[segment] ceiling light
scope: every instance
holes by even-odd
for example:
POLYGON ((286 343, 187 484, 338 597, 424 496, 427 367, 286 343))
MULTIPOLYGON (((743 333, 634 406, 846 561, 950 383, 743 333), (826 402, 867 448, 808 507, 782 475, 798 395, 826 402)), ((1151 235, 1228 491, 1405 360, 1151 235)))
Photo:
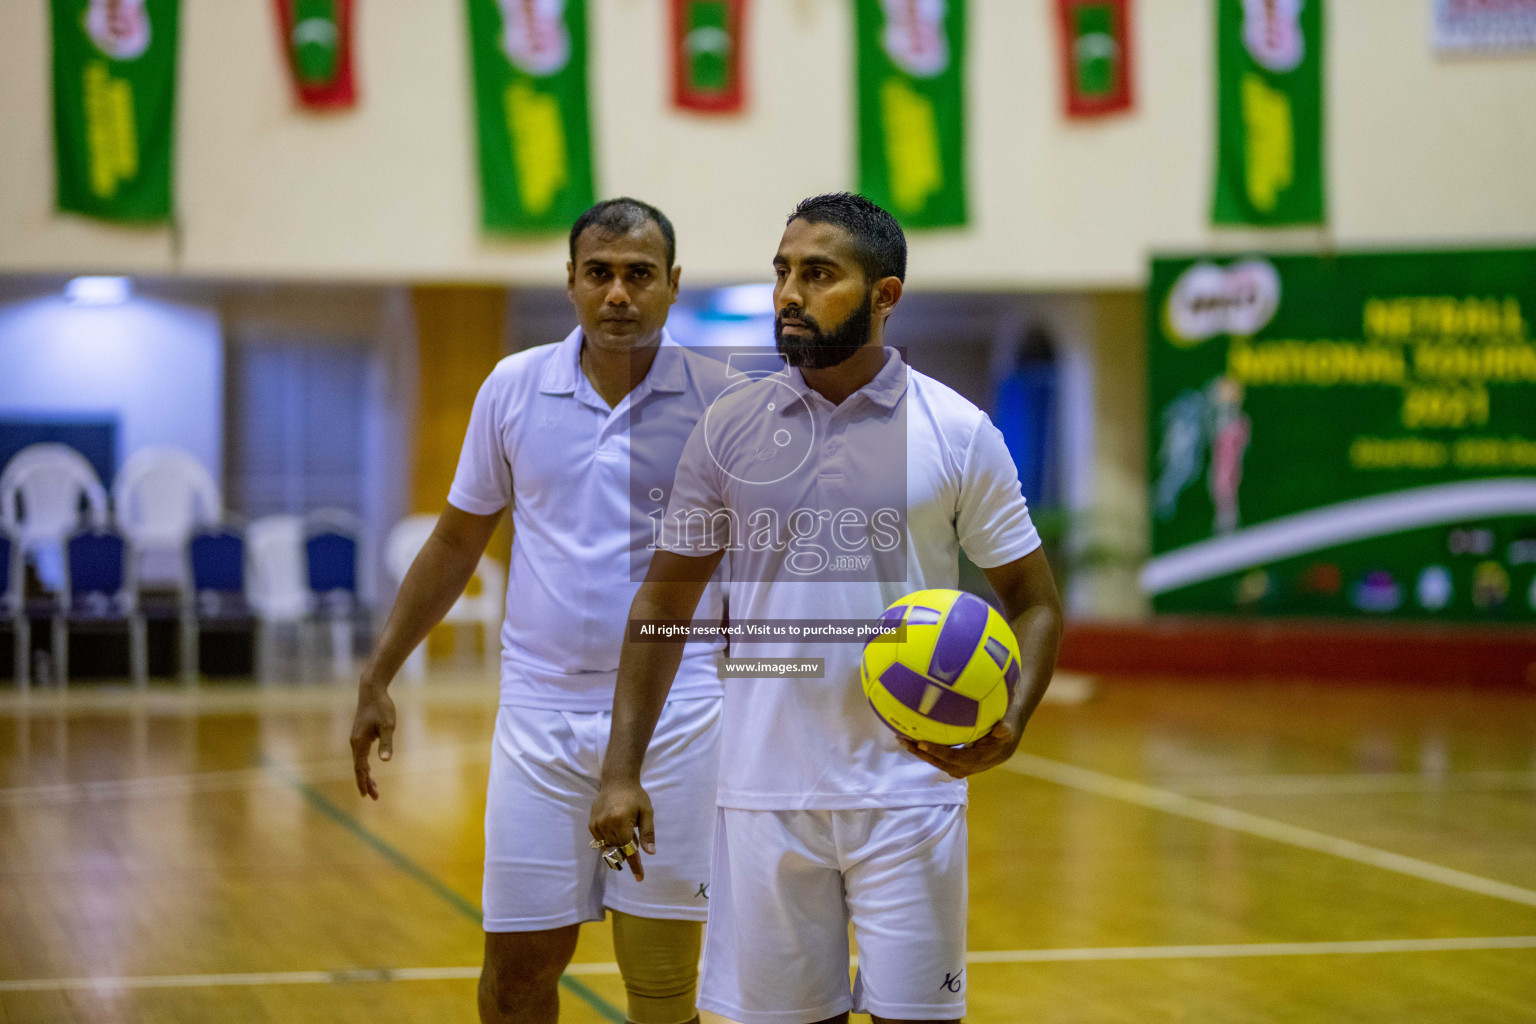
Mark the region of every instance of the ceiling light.
POLYGON ((132 291, 130 279, 126 277, 110 276, 81 276, 68 281, 65 290, 66 299, 73 304, 84 306, 106 306, 122 304, 130 298, 132 291))

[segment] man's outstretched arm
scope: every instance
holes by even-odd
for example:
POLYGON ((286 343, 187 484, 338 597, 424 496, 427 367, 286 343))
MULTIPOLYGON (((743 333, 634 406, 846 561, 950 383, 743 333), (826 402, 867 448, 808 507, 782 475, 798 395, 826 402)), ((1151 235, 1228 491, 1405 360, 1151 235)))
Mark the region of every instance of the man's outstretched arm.
MULTIPOLYGON (((640 846, 648 855, 655 852, 651 803, 639 781, 644 756, 681 660, 687 637, 635 643, 626 627, 618 671, 609 742, 602 766, 599 791, 588 822, 592 835, 604 844, 621 847, 633 840, 638 830, 640 846)), ((662 620, 690 620, 723 555, 723 551, 704 556, 686 556, 658 550, 630 609, 629 621, 662 620)), ((628 861, 638 880, 644 877, 638 852, 628 861)))
POLYGON ((395 716, 393 703, 387 693, 388 686, 412 650, 426 638, 431 629, 441 621, 467 586, 502 514, 474 515, 449 504, 444 509, 433 531, 412 564, 400 588, 381 635, 361 675, 357 709, 350 739, 359 794, 378 800, 378 788, 369 770, 369 750, 377 739, 381 761, 391 758, 395 716))

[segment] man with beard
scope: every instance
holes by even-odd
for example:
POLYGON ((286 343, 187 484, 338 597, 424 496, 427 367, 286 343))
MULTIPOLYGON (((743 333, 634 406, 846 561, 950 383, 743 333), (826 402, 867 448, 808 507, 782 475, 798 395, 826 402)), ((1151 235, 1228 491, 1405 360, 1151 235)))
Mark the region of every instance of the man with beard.
MULTIPOLYGON (((844 1021, 849 1011, 870 1012, 876 1021, 957 1020, 964 1014, 966 897, 966 777, 1007 761, 1051 677, 1061 628, 1060 604, 1002 436, 985 414, 944 385, 907 367, 882 341, 884 324, 903 294, 906 239, 890 214, 860 196, 837 194, 806 199, 791 215, 775 259, 776 341, 790 368, 724 395, 695 430, 680 462, 666 522, 692 526, 665 533, 630 612, 631 621, 688 619, 725 550, 731 553, 732 622, 749 630, 755 620, 873 620, 895 599, 917 589, 956 587, 960 548, 983 568, 1020 643, 1023 674, 1003 721, 989 735, 963 749, 902 741, 878 722, 861 694, 858 643, 753 640, 750 632, 732 635, 736 658, 822 658, 821 678, 740 678, 727 671, 710 916, 699 1005, 746 1024, 844 1021), (848 925, 859 942, 859 973, 850 991, 848 925), (880 516, 893 512, 897 529, 883 529, 880 516)), ((677 644, 626 641, 620 661, 610 739, 590 823, 593 836, 610 845, 638 838, 646 854, 656 852, 665 812, 653 810, 639 771, 681 652, 677 644)))
MULTIPOLYGON (((516 353, 497 364, 477 396, 447 506, 407 575, 362 680, 351 739, 359 793, 379 799, 367 759, 376 740, 382 761, 391 758, 395 713, 386 689, 407 656, 462 593, 502 513, 511 504, 514 530, 502 647, 501 692, 489 773, 483 901, 485 949, 478 1004, 482 1021, 552 1024, 558 1015, 558 983, 575 950, 580 924, 613 913, 613 943, 634 1024, 678 1024, 697 1020, 694 995, 701 930, 707 907, 720 695, 716 642, 692 643, 682 655, 677 685, 660 716, 656 753, 644 776, 666 814, 667 855, 630 874, 590 845, 585 824, 606 739, 624 617, 645 564, 646 495, 659 499, 670 487, 679 454, 701 414, 727 383, 723 364, 678 347, 663 327, 680 286, 672 224, 655 206, 625 198, 601 202, 578 218, 569 237, 568 292, 580 325, 563 341, 516 353)), ((701 617, 721 619, 722 588, 706 582, 701 617)))

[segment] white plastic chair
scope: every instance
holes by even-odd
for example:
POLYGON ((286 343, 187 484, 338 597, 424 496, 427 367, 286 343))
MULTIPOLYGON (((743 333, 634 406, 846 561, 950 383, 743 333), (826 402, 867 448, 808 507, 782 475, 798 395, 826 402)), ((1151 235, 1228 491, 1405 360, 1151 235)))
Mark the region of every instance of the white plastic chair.
POLYGON ((30 624, 27 614, 24 589, 23 553, 19 543, 6 526, 0 526, 0 619, 8 624, 12 633, 13 649, 13 672, 17 690, 25 695, 30 685, 30 624))
MULTIPOLYGON (((489 672, 499 669, 500 650, 499 637, 504 614, 506 591, 506 568, 497 560, 482 554, 469 588, 455 603, 442 621, 452 626, 480 625, 482 636, 483 662, 489 672)), ((424 514, 407 517, 393 527, 386 540, 384 556, 385 567, 397 584, 401 583, 436 524, 437 516, 424 514)), ((425 678, 427 667, 427 644, 423 641, 407 658, 401 673, 408 683, 418 684, 425 678)))
POLYGON ((278 629, 284 627, 298 628, 313 607, 313 596, 308 586, 304 551, 305 523, 300 516, 276 513, 253 520, 245 528, 247 566, 246 583, 246 601, 257 620, 256 675, 263 682, 270 682, 275 665, 273 646, 276 642, 278 629))
POLYGON ((113 500, 116 522, 134 546, 141 583, 173 583, 184 587, 186 575, 186 546, 194 528, 219 523, 222 517, 222 499, 210 473, 197 459, 183 449, 169 446, 149 446, 136 451, 118 472, 113 485, 113 500))
POLYGON ((94 469, 82 454, 66 444, 47 442, 27 446, 15 454, 0 475, 0 523, 17 535, 24 551, 31 555, 40 581, 56 593, 64 587, 63 540, 80 526, 80 499, 87 499, 90 527, 103 528, 108 522, 107 494, 94 469))

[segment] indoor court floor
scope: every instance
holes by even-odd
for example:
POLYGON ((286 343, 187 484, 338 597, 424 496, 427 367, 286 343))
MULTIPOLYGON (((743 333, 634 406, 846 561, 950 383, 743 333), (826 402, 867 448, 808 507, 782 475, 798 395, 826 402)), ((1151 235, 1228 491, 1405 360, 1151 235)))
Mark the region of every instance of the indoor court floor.
MULTIPOLYGON (((1375 686, 1108 680, 1084 701, 1043 706, 1017 758, 972 782, 969 1019, 974 1024, 1112 1022, 1457 1022, 1536 1022, 1536 690, 1465 691, 1375 686)), ((415 691, 395 686, 400 716, 395 760, 379 769, 381 802, 356 797, 347 746, 352 689, 207 686, 196 692, 75 687, 67 695, 0 693, 0 1022, 473 1022, 484 793, 496 687, 436 680, 415 691)), ((620 1021, 623 995, 604 927, 586 929, 562 995, 563 1022, 620 1021)))

